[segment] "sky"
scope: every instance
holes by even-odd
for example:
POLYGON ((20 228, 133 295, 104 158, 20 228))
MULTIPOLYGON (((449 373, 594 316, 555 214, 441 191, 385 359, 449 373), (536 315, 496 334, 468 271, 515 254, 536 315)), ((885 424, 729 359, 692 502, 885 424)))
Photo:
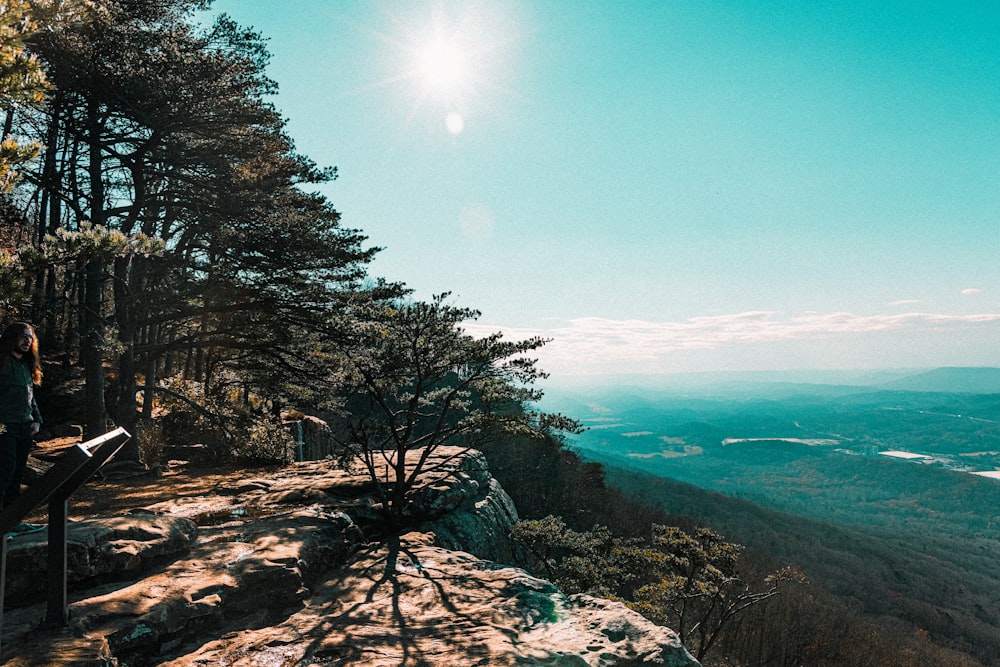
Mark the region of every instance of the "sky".
POLYGON ((320 189, 341 213, 344 226, 362 230, 380 251, 370 273, 407 284, 419 300, 450 291, 452 303, 482 311, 466 330, 552 339, 536 356, 553 376, 803 369, 862 369, 1000 365, 1000 2, 731 0, 602 2, 595 0, 406 0, 217 0, 213 8, 267 36, 272 59, 267 72, 281 88, 275 100, 298 150, 321 165, 337 166, 339 177, 320 189))

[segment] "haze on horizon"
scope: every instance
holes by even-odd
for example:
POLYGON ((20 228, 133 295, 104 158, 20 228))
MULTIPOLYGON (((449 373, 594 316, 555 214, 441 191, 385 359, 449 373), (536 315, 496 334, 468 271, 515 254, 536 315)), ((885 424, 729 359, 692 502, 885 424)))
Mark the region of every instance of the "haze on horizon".
POLYGON ((454 302, 484 312, 471 331, 504 331, 515 337, 541 335, 554 339, 540 354, 542 368, 556 375, 791 369, 1000 366, 1000 189, 995 186, 1000 167, 1000 3, 846 2, 824 7, 787 0, 601 3, 536 0, 380 2, 372 0, 219 0, 213 7, 270 38, 272 76, 281 87, 276 102, 300 151, 322 165, 337 165, 340 178, 323 189, 349 226, 361 228, 382 251, 372 266, 373 273, 407 283, 419 299, 450 291, 454 302))

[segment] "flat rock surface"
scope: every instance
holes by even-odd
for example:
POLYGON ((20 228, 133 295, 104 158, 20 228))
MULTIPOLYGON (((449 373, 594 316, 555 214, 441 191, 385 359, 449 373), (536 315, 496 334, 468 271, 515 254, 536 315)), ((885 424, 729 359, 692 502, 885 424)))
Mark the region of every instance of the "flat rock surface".
MULTIPOLYGON (((508 532, 518 516, 509 498, 488 473, 481 455, 442 448, 431 462, 437 471, 405 514, 419 529, 399 537, 381 534, 376 489, 364 473, 339 470, 329 462, 298 463, 278 469, 210 470, 170 466, 159 475, 90 483, 70 499, 70 543, 85 549, 70 584, 69 625, 62 628, 45 627, 46 605, 23 586, 3 617, 1 665, 16 667, 195 665, 301 667, 313 665, 696 665, 669 629, 657 627, 622 605, 584 596, 564 596, 551 584, 494 561, 511 562, 508 532)), ((7 581, 29 582, 38 573, 46 532, 11 539, 7 581)))
MULTIPOLYGON (((166 516, 143 510, 135 510, 121 516, 87 518, 67 524, 67 580, 72 584, 103 576, 120 577, 146 570, 186 552, 196 540, 197 528, 192 521, 176 516, 166 516)), ((38 598, 48 576, 48 530, 16 536, 8 540, 6 594, 7 604, 16 604, 38 598)))
POLYGON ((412 533, 360 553, 347 566, 335 572, 313 591, 306 605, 277 625, 217 639, 182 657, 162 664, 166 667, 218 666, 223 667, 258 667, 268 665, 345 665, 368 667, 455 665, 471 666, 536 665, 653 665, 676 666, 696 664, 680 645, 673 631, 655 626, 624 606, 586 596, 564 596, 550 583, 530 576, 520 569, 498 566, 465 553, 433 547, 431 535, 412 533))

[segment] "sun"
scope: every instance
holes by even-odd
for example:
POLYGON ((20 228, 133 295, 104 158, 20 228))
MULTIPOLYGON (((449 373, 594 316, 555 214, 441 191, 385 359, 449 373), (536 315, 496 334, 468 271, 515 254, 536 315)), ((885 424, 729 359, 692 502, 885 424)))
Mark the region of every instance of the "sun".
POLYGON ((442 0, 429 0, 425 2, 403 3, 381 17, 388 22, 387 28, 373 31, 384 46, 383 77, 372 85, 391 87, 407 112, 404 127, 412 127, 413 123, 431 121, 430 127, 443 128, 453 136, 462 134, 467 128, 468 119, 476 115, 496 113, 495 96, 511 94, 504 80, 509 74, 512 48, 521 38, 515 17, 504 9, 508 6, 483 0, 463 0, 455 4, 442 0))
POLYGON ((434 38, 421 48, 418 54, 418 71, 423 83, 435 91, 451 92, 462 85, 467 76, 468 56, 455 42, 444 38, 434 38))

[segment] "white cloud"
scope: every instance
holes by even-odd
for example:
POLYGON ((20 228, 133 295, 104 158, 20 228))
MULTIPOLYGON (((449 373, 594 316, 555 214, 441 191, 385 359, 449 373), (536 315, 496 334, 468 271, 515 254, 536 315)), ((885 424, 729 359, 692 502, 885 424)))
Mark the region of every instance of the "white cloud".
POLYGON ((694 355, 731 356, 754 346, 767 345, 779 354, 793 345, 807 344, 819 350, 856 341, 859 347, 873 335, 908 337, 976 330, 985 325, 1000 322, 1000 313, 953 315, 915 312, 873 315, 858 315, 846 312, 817 313, 813 312, 791 317, 775 311, 750 311, 724 315, 694 317, 684 321, 660 322, 641 320, 614 320, 596 317, 580 317, 543 329, 513 329, 476 324, 465 328, 474 335, 502 330, 507 338, 520 339, 535 336, 549 337, 552 341, 539 352, 545 368, 572 369, 617 367, 637 372, 652 371, 668 359, 685 361, 694 355))
POLYGON ((961 295, 971 296, 980 294, 982 290, 978 288, 969 288, 961 291, 961 295))
POLYGON ((920 303, 920 299, 902 299, 904 300, 899 300, 891 302, 887 305, 893 306, 910 305, 920 303))

